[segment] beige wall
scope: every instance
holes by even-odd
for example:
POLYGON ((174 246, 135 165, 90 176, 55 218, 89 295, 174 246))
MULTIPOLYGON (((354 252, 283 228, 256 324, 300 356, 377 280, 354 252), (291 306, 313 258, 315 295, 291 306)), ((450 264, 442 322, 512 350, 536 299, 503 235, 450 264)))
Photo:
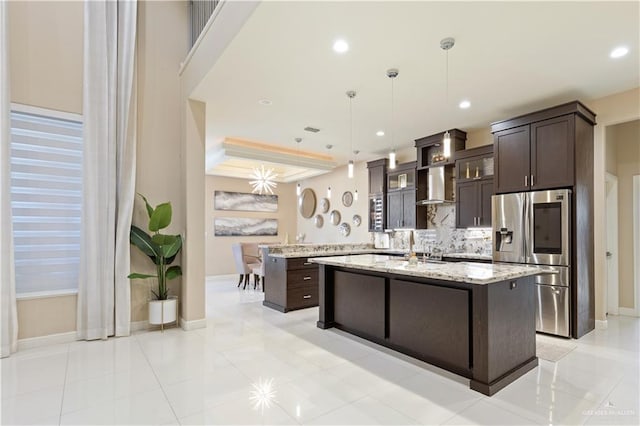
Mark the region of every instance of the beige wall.
MULTIPOLYGON (((607 156, 611 150, 615 152, 616 166, 618 181, 618 251, 619 268, 618 272, 619 282, 619 307, 635 309, 634 273, 633 192, 633 175, 640 175, 640 119, 625 123, 611 126, 606 131, 607 156)), ((606 162, 609 164, 609 157, 606 162)))
POLYGON ((606 321, 606 231, 604 209, 606 199, 605 195, 606 145, 606 127, 613 125, 640 119, 640 88, 635 88, 630 90, 594 100, 586 101, 585 104, 597 114, 596 118, 597 124, 594 130, 594 226, 595 264, 596 320, 606 321))
POLYGON ((206 186, 205 191, 205 254, 206 276, 213 275, 235 274, 236 270, 231 247, 234 242, 267 242, 282 243, 287 234, 290 242, 294 242, 296 233, 296 185, 292 183, 288 184, 279 183, 274 191, 278 198, 278 212, 270 212, 224 211, 214 209, 214 190, 251 193, 251 187, 248 180, 207 175, 205 179, 206 186), (214 221, 214 217, 239 217, 262 218, 278 218, 278 236, 226 237, 214 237, 214 221))
POLYGON ((9 1, 11 89, 11 98, 13 102, 82 114, 83 36, 83 3, 78 1, 59 2, 33 1, 9 1))
MULTIPOLYGON (((11 1, 9 5, 10 47, 11 101, 22 104, 82 114, 83 34, 83 2, 19 2, 11 1)), ((31 299, 18 300, 19 339, 76 331, 76 295, 31 299)))
MULTIPOLYGON (((174 218, 170 232, 180 233, 186 228, 182 206, 181 125, 181 92, 178 70, 188 51, 188 2, 178 1, 139 2, 138 69, 139 74, 138 97, 138 114, 137 191, 146 194, 154 204, 171 200, 174 207, 174 218)), ((21 2, 9 2, 10 37, 11 95, 12 102, 82 114, 83 34, 83 2, 21 2)), ((18 301, 19 339, 74 331, 76 324, 76 295, 23 300, 18 301)), ((146 303, 149 297, 148 285, 133 285, 132 290, 132 321, 146 320, 146 303)), ((132 268, 143 269, 149 266, 145 257, 132 249, 132 268)), ((146 215, 138 203, 134 215, 134 223, 146 225, 146 215)))
MULTIPOLYGON (((138 3, 138 88, 138 123, 136 173, 136 192, 144 194, 153 206, 168 201, 172 202, 173 212, 172 224, 165 232, 173 234, 182 234, 185 229, 183 198, 181 152, 182 125, 181 90, 178 70, 188 51, 189 26, 188 21, 189 2, 179 1, 143 1, 138 3)), ((149 285, 154 285, 151 280, 133 282, 132 294, 131 321, 144 321, 147 317, 147 301, 150 296, 149 285)), ((150 260, 132 248, 131 267, 134 271, 151 270, 150 260)), ((134 210, 133 223, 146 229, 148 219, 144 207, 138 197, 134 210)), ((181 295, 180 278, 170 282, 170 294, 181 295)))
POLYGON ((605 171, 613 175, 617 175, 617 152, 616 145, 613 141, 613 134, 616 126, 610 126, 606 129, 605 156, 605 171))
MULTIPOLYGON (((300 182, 303 188, 311 188, 315 192, 317 201, 314 217, 319 214, 323 217, 324 223, 322 228, 316 228, 313 218, 306 219, 296 212, 298 233, 305 233, 305 243, 371 242, 368 230, 368 173, 365 162, 357 162, 354 167, 354 179, 347 178, 347 168, 344 166, 336 168, 332 172, 300 182), (346 238, 340 235, 338 228, 330 223, 330 212, 336 209, 341 215, 341 222, 348 223, 351 227, 351 233, 346 238), (349 207, 345 207, 341 201, 343 193, 348 190, 354 193, 357 188, 360 198, 349 207), (329 211, 323 214, 319 209, 319 200, 327 196, 327 187, 331 185, 332 193, 329 211), (358 228, 353 224, 352 219, 355 214, 361 215, 361 224, 358 228)), ((295 242, 295 235, 290 236, 290 242, 295 242)))

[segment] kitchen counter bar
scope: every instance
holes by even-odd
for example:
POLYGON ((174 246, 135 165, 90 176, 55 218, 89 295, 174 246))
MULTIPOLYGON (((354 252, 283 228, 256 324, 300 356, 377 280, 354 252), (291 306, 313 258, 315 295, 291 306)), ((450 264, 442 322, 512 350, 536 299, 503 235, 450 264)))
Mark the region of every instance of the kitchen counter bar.
POLYGON ((497 264, 488 264, 469 262, 420 262, 416 265, 409 265, 409 261, 398 259, 397 257, 371 254, 359 255, 324 257, 308 259, 311 263, 315 263, 362 270, 396 274, 401 275, 483 285, 544 273, 545 269, 541 267, 519 265, 497 264))
POLYGON ((319 265, 318 277, 319 289, 319 319, 316 326, 323 329, 334 327, 440 367, 470 379, 470 388, 487 395, 492 395, 538 365, 535 336, 535 292, 534 275, 547 272, 538 268, 465 262, 447 263, 426 263, 415 266, 388 256, 372 255, 341 256, 308 259, 319 265))

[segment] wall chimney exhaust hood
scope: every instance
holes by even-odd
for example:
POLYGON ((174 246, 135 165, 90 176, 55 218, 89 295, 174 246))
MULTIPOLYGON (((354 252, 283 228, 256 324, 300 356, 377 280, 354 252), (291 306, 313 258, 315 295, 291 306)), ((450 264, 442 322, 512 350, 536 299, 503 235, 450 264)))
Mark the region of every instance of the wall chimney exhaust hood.
POLYGON ((428 198, 415 202, 419 206, 433 204, 454 203, 453 199, 454 197, 453 188, 452 167, 439 166, 437 167, 430 167, 428 170, 428 198))

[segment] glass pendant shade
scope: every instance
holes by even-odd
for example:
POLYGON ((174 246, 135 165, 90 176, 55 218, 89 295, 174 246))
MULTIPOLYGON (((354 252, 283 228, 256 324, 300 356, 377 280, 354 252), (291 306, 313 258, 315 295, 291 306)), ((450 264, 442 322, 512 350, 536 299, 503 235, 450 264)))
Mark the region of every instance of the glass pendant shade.
POLYGON ((331 198, 331 188, 330 185, 327 189, 327 198, 331 198))
POLYGON ((391 169, 395 169, 396 167, 396 155, 395 150, 392 150, 389 154, 389 168, 391 169))
POLYGON ((301 194, 301 185, 299 182, 296 187, 296 192, 297 196, 300 196, 301 194))
POLYGON ((354 176, 354 164, 353 160, 350 160, 348 164, 348 178, 353 178, 354 176))
POLYGON ((451 155, 451 139, 450 135, 448 131, 446 131, 444 135, 443 142, 443 156, 448 159, 451 155))
POLYGON ((358 201, 358 191, 357 188, 354 192, 354 201, 358 201))

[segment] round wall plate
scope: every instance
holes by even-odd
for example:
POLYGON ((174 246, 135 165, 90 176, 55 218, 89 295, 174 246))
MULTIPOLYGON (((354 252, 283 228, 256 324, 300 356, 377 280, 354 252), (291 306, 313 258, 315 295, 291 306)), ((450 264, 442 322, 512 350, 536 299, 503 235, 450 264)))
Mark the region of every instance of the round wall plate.
POLYGON ((352 205, 353 201, 353 194, 349 191, 345 191, 342 196, 342 202, 345 207, 349 207, 352 205))
POLYGON ((339 230, 340 234, 344 237, 346 237, 350 234, 351 228, 349 224, 345 222, 344 222, 339 225, 339 230))
POLYGON ((326 213, 328 212, 330 207, 330 203, 329 199, 325 198, 321 198, 319 204, 320 210, 322 213, 326 213))
POLYGON ((314 221, 316 227, 321 229, 324 223, 324 220, 322 215, 319 214, 315 216, 314 221))
POLYGON ((332 225, 337 225, 339 224, 341 219, 341 215, 339 211, 335 210, 333 210, 330 214, 330 221, 332 225))
POLYGON ((352 221, 353 225, 357 227, 358 227, 361 225, 362 219, 360 215, 357 214, 353 216, 352 221))

